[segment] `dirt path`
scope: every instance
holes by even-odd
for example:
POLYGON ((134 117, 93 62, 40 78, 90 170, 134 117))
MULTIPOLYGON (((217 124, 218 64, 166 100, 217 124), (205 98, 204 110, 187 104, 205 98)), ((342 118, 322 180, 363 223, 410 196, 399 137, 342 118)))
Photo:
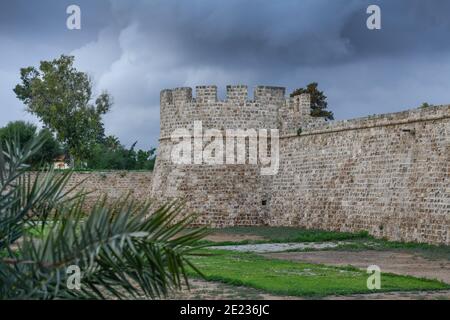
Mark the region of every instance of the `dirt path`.
POLYGON ((366 251, 330 251, 298 252, 268 253, 262 255, 272 258, 282 259, 339 266, 351 265, 365 270, 370 265, 376 265, 380 267, 382 272, 386 272, 440 280, 450 284, 450 262, 446 260, 428 260, 418 255, 410 253, 397 251, 383 251, 370 250, 366 251))
POLYGON ((197 279, 190 279, 190 290, 185 289, 182 291, 177 293, 169 299, 198 300, 275 300, 294 300, 298 299, 297 297, 281 296, 272 295, 253 288, 241 286, 235 286, 217 282, 206 281, 197 279))
POLYGON ((204 238, 207 240, 214 242, 236 242, 248 240, 266 240, 264 237, 256 235, 248 234, 230 234, 217 232, 211 234, 204 238))
MULTIPOLYGON (((303 300, 309 298, 305 298, 290 296, 279 296, 266 293, 256 289, 239 286, 234 286, 218 282, 208 282, 201 280, 195 279, 191 281, 191 290, 184 290, 174 295, 171 299, 196 300, 225 300, 229 299, 236 300, 303 300)), ((343 296, 328 296, 318 299, 331 300, 428 300, 443 299, 450 300, 450 290, 444 291, 420 292, 399 292, 385 293, 363 294, 343 296)))
POLYGON ((326 300, 450 300, 450 291, 445 291, 423 292, 400 292, 384 293, 368 294, 364 294, 344 296, 330 296, 323 298, 326 300))
POLYGON ((220 246, 219 248, 222 250, 226 250, 244 252, 265 253, 278 252, 290 250, 298 250, 313 249, 317 250, 324 249, 335 248, 341 245, 349 244, 348 242, 342 241, 338 241, 336 242, 316 242, 294 243, 274 243, 260 244, 238 245, 220 246))

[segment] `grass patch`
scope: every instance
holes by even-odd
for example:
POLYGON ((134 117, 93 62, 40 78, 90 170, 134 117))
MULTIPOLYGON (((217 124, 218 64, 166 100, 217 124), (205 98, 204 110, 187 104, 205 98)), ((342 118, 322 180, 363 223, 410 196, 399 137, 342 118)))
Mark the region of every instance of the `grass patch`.
POLYGON ((385 250, 399 250, 416 253, 421 255, 426 258, 431 259, 445 259, 450 261, 450 246, 446 245, 433 245, 421 243, 406 242, 408 243, 400 242, 393 242, 385 240, 377 240, 375 242, 374 249, 385 250))
POLYGON ((28 235, 37 238, 43 238, 48 235, 50 231, 53 224, 53 222, 49 222, 49 223, 44 226, 45 227, 39 226, 35 226, 26 228, 24 231, 24 235, 28 235))
MULTIPOLYGON (((337 247, 320 249, 320 251, 361 251, 366 250, 389 251, 399 251, 418 255, 430 260, 446 260, 450 261, 450 246, 444 245, 434 245, 419 243, 412 243, 394 242, 383 240, 371 239, 373 240, 352 240, 347 243, 338 245, 337 247)), ((316 249, 292 249, 286 250, 283 252, 296 252, 319 251, 316 249)))
MULTIPOLYGON (((284 243, 289 242, 293 243, 304 242, 346 241, 350 243, 340 245, 334 248, 325 248, 320 250, 386 250, 398 250, 418 254, 428 259, 439 259, 450 260, 450 246, 446 245, 433 245, 421 243, 389 241, 385 239, 375 239, 364 231, 356 233, 340 232, 317 230, 308 230, 300 228, 290 227, 230 227, 222 229, 210 229, 212 233, 217 232, 217 233, 238 235, 253 235, 263 237, 263 240, 251 240, 215 242, 204 240, 203 243, 212 246, 236 245, 251 244, 276 243, 284 243)), ((293 249, 288 251, 296 252, 299 251, 315 251, 318 249, 305 249, 303 250, 293 249)))
POLYGON ((355 233, 317 230, 310 230, 292 227, 228 227, 230 228, 216 229, 210 229, 212 233, 216 232, 224 234, 243 235, 252 235, 264 238, 263 240, 253 240, 231 241, 214 242, 205 240, 204 243, 216 246, 246 244, 277 243, 294 242, 315 242, 338 241, 361 239, 369 239, 370 237, 366 231, 355 233))
MULTIPOLYGON (((317 264, 301 263, 275 259, 270 259, 249 253, 240 253, 216 250, 208 250, 209 255, 196 256, 191 259, 205 276, 206 280, 213 281, 218 281, 234 285, 245 286, 265 291, 272 294, 298 296, 318 296, 374 293, 367 288, 367 282, 368 274, 354 267, 336 267, 317 264)), ((450 285, 435 280, 423 279, 407 276, 383 273, 381 277, 381 290, 377 290, 374 292, 406 291, 419 291, 449 289, 450 285)))

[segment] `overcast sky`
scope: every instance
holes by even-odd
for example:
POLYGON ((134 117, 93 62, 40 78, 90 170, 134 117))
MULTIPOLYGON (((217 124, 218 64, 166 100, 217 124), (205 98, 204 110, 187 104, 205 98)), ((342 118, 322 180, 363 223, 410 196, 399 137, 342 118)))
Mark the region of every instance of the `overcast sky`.
POLYGON ((399 111, 419 106, 423 102, 448 105, 450 100, 450 0, 384 0, 299 0, 295 1, 233 0, 160 0, 87 0, 83 1, 47 0, 0 0, 0 127, 13 120, 24 119, 37 122, 17 99, 12 90, 19 80, 19 69, 66 54, 75 55, 77 68, 90 74, 94 81, 96 92, 107 90, 114 98, 113 110, 105 118, 107 134, 117 135, 125 145, 129 145, 138 139, 141 148, 156 146, 159 133, 159 91, 165 88, 214 84, 218 85, 222 98, 227 84, 268 85, 286 86, 289 91, 313 81, 317 81, 328 97, 329 105, 338 120, 374 114, 399 111), (82 30, 68 30, 66 26, 66 7, 71 4, 80 5, 82 14, 82 30), (367 8, 371 4, 380 5, 382 12, 382 30, 371 31, 366 28, 367 8))

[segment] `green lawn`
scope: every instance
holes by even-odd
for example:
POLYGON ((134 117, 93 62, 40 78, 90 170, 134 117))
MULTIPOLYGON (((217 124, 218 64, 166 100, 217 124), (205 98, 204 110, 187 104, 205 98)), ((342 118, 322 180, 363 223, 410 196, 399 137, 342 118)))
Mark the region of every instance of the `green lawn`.
MULTIPOLYGON (((243 235, 253 235, 263 237, 263 240, 246 240, 235 242, 229 241, 210 243, 216 245, 246 244, 267 243, 299 242, 313 242, 336 241, 363 239, 368 239, 370 238, 365 231, 357 233, 339 232, 318 230, 309 230, 301 228, 289 227, 232 227, 220 229, 209 229, 212 233, 217 232, 226 234, 243 235)), ((205 243, 209 243, 206 240, 205 243)))
MULTIPOLYGON (((274 259, 268 259, 251 253, 239 253, 215 250, 209 250, 207 255, 193 257, 192 261, 200 270, 208 281, 219 281, 230 284, 256 288, 273 294, 299 296, 322 296, 340 294, 371 293, 366 284, 368 276, 367 272, 351 267, 335 267, 316 264, 299 263, 274 259)), ((381 274, 381 289, 376 292, 400 291, 433 290, 450 289, 450 285, 434 280, 421 279, 412 277, 389 274, 381 274)))
POLYGON ((395 242, 384 240, 376 240, 374 246, 373 246, 375 250, 396 250, 418 254, 428 259, 432 260, 437 259, 450 260, 450 246, 446 245, 433 245, 421 243, 416 243, 410 242, 406 243, 402 242, 395 242))

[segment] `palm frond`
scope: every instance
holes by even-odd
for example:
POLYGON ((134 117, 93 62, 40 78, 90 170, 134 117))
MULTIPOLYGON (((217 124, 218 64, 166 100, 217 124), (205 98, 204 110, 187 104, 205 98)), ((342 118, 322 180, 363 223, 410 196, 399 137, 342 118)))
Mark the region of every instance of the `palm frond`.
POLYGON ((75 193, 74 188, 67 188, 71 173, 57 174, 50 169, 42 173, 32 174, 26 171, 25 159, 38 150, 40 142, 33 142, 23 151, 13 143, 7 144, 6 151, 0 152, 0 278, 0 299, 87 299, 147 297, 154 298, 167 296, 170 292, 188 284, 186 268, 196 269, 189 260, 189 256, 200 247, 197 243, 207 234, 205 229, 190 230, 189 226, 196 217, 191 215, 183 217, 183 202, 169 203, 151 212, 149 203, 134 201, 128 197, 109 203, 106 198, 100 199, 87 213, 84 193, 75 193), (71 266, 78 266, 82 273, 80 291, 68 287, 69 276, 67 272, 71 266), (27 228, 40 228, 40 236, 27 232, 27 228))
MULTIPOLYGON (((83 290, 69 293, 74 297, 83 298, 102 298, 106 295, 121 298, 144 296, 153 298, 166 296, 171 290, 180 289, 183 284, 188 284, 186 274, 185 265, 191 265, 187 255, 199 247, 198 242, 206 233, 206 229, 186 230, 193 218, 185 218, 175 223, 167 223, 171 219, 177 218, 182 208, 176 204, 167 205, 159 209, 152 215, 148 216, 148 205, 137 204, 125 206, 123 211, 115 212, 110 208, 117 208, 118 202, 108 206, 96 205, 84 220, 85 213, 78 209, 74 209, 64 214, 64 219, 52 224, 46 236, 41 239, 25 236, 20 246, 21 258, 9 261, 10 265, 14 264, 20 266, 21 272, 40 276, 32 281, 46 284, 46 290, 36 292, 39 298, 60 298, 59 294, 66 291, 67 276, 65 272, 72 264, 81 268, 83 275, 82 280, 83 290)), ((79 203, 75 208, 80 208, 84 205, 79 203)), ((21 281, 14 286, 19 288, 21 281)))

